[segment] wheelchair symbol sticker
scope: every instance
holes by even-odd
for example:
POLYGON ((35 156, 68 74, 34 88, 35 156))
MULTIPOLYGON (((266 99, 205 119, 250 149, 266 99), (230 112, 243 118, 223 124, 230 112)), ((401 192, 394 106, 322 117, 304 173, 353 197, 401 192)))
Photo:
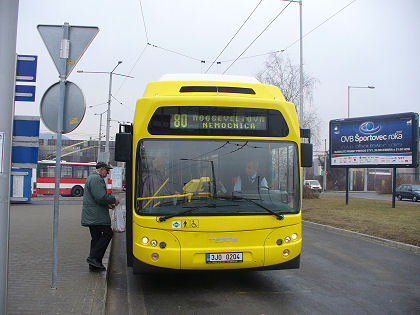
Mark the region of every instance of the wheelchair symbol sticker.
POLYGON ((198 228, 199 226, 199 220, 195 219, 185 219, 184 221, 183 219, 182 226, 184 228, 198 228))

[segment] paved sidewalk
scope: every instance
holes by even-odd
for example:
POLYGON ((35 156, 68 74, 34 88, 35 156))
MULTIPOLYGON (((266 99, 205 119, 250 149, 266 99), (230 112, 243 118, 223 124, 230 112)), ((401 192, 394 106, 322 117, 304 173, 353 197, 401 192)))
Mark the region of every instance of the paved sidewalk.
MULTIPOLYGON (((52 204, 41 205, 37 203, 25 205, 12 204, 10 208, 10 231, 8 281, 8 314, 103 314, 105 305, 107 272, 96 273, 90 272, 86 260, 89 253, 90 241, 90 234, 88 228, 81 227, 80 223, 81 207, 81 197, 79 205, 73 200, 70 205, 64 201, 60 202, 58 245, 58 258, 57 289, 51 289, 52 273, 52 256, 53 208, 52 204)), ((109 258, 110 245, 102 263, 107 267, 109 258)))

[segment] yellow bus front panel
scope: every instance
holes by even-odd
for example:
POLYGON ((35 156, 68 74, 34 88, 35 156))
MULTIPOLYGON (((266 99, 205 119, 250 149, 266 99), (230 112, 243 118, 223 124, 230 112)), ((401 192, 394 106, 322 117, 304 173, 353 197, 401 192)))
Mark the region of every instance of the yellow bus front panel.
MULTIPOLYGON (((136 259, 151 266, 170 269, 195 270, 242 269, 262 268, 282 264, 299 256, 301 247, 301 227, 300 223, 279 227, 265 228, 261 227, 273 225, 270 221, 274 222, 278 221, 271 218, 258 216, 253 218, 253 222, 261 222, 253 226, 255 229, 239 228, 239 224, 235 227, 230 226, 230 231, 219 230, 215 231, 206 230, 206 226, 216 226, 219 221, 223 227, 223 222, 233 222, 234 218, 220 218, 187 217, 177 218, 169 222, 165 222, 166 227, 175 227, 170 230, 162 228, 156 228, 144 227, 134 224, 133 254, 136 259), (209 255, 225 256, 228 254, 236 259, 209 262, 209 255), (194 221, 198 226, 194 228, 194 221)), ((146 225, 161 224, 151 218, 143 220, 146 225)), ((296 218, 289 221, 296 221, 296 218)), ((247 217, 245 221, 251 219, 247 217)), ((286 218, 284 223, 288 223, 286 218)))

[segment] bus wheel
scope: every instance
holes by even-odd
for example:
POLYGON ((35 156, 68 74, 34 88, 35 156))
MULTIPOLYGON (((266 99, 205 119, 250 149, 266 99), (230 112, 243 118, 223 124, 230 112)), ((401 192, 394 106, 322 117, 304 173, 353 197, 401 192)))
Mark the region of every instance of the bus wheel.
POLYGON ((83 188, 80 186, 74 186, 71 191, 71 196, 76 197, 84 196, 83 195, 83 188))

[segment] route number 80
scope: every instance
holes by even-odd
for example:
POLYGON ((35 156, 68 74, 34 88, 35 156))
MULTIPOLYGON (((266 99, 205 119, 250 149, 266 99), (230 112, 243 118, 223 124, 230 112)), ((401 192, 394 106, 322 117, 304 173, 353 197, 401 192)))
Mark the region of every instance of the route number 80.
POLYGON ((183 127, 183 128, 187 127, 187 114, 175 114, 174 117, 174 125, 176 128, 183 127))

